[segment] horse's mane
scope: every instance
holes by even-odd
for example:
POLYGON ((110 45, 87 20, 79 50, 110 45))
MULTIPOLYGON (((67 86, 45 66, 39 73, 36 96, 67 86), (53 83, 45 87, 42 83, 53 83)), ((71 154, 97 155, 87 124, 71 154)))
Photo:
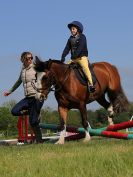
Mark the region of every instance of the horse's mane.
POLYGON ((59 60, 53 59, 49 59, 49 61, 59 64, 65 64, 63 63, 59 60))
POLYGON ((49 69, 51 65, 53 62, 59 64, 63 64, 60 60, 50 59, 46 61, 42 61, 39 57, 35 56, 35 60, 34 65, 35 70, 39 72, 43 72, 45 69, 49 69))

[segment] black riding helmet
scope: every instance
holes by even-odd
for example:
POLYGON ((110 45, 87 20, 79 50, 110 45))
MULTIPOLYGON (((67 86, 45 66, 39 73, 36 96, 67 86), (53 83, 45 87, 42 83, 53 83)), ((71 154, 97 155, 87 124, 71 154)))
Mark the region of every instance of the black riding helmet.
POLYGON ((68 28, 71 29, 72 25, 73 26, 77 27, 80 32, 82 33, 83 31, 83 25, 78 21, 74 21, 68 24, 68 28))

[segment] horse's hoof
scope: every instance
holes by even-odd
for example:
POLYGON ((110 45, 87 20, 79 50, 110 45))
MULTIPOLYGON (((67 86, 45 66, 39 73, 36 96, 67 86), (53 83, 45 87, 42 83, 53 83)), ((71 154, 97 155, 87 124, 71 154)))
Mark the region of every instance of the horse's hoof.
POLYGON ((58 141, 54 144, 58 144, 63 145, 65 143, 62 141, 58 141))
POLYGON ((92 139, 90 138, 85 138, 83 141, 83 143, 87 143, 92 139))
POLYGON ((18 146, 24 145, 24 142, 18 142, 17 145, 18 146))

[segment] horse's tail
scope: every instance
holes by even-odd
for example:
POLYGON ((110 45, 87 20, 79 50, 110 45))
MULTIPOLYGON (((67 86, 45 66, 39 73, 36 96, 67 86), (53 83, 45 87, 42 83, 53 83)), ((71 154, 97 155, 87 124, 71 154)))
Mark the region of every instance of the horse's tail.
POLYGON ((120 113, 126 111, 128 111, 129 103, 127 98, 121 86, 121 89, 117 92, 108 92, 108 96, 110 100, 111 104, 112 102, 114 112, 116 113, 120 113))
MULTIPOLYGON (((117 77, 118 75, 118 80, 116 81, 117 83, 117 87, 113 89, 109 89, 108 91, 108 95, 109 99, 113 106, 113 109, 115 113, 120 113, 126 111, 128 111, 129 106, 129 102, 125 94, 121 85, 119 72, 118 71, 116 67, 114 66, 113 65, 114 74, 115 72, 114 76, 117 77)), ((111 78, 113 79, 113 83, 115 78, 111 78)))

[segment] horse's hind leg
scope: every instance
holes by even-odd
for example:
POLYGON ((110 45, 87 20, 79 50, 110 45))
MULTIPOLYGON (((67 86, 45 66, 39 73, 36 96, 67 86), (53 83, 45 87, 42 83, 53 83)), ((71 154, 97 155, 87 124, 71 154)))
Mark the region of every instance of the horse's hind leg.
POLYGON ((88 130, 88 129, 90 126, 89 122, 87 120, 87 112, 86 105, 82 104, 84 105, 81 105, 79 111, 80 109, 80 112, 82 120, 82 124, 85 130, 85 137, 84 142, 86 142, 90 141, 91 137, 90 138, 90 134, 88 130))
POLYGON ((113 125, 114 124, 113 121, 114 113, 112 104, 111 103, 107 109, 108 113, 108 121, 109 125, 113 125))
POLYGON ((96 101, 108 111, 108 122, 110 126, 111 124, 112 126, 113 122, 112 118, 114 117, 114 113, 112 104, 108 102, 105 98, 105 95, 102 95, 101 97, 96 100, 96 101))
POLYGON ((66 122, 68 111, 68 109, 66 108, 64 108, 60 106, 58 106, 59 116, 60 114, 61 127, 61 131, 59 139, 55 144, 64 144, 65 140, 66 130, 66 122))

